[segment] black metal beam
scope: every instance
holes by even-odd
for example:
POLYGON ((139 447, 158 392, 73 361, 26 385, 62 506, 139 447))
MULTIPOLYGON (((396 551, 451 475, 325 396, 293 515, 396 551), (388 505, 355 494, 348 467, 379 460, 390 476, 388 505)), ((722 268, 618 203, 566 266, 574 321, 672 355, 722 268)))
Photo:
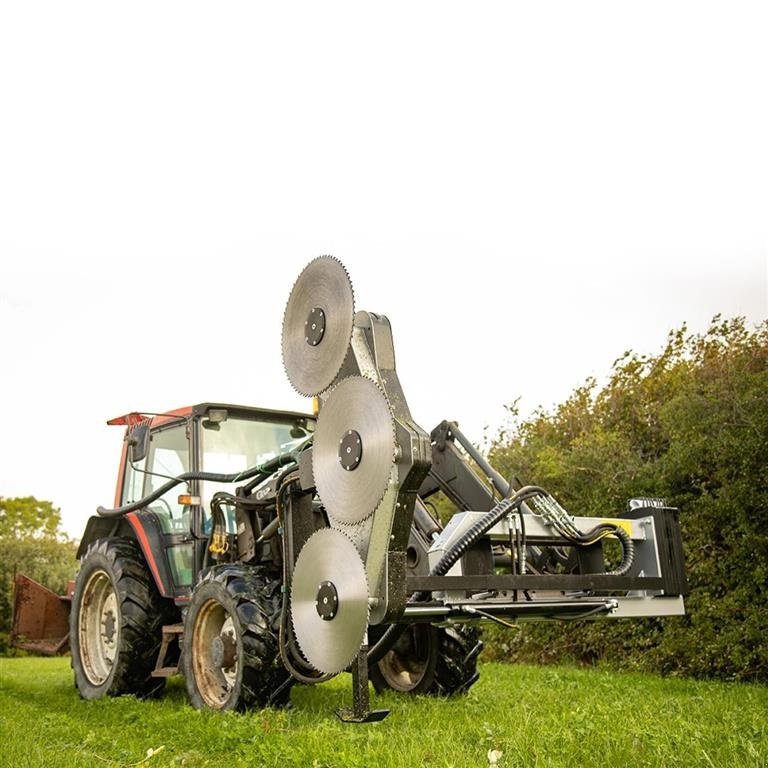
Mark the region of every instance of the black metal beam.
POLYGON ((511 590, 546 590, 615 591, 638 590, 658 590, 664 588, 664 579, 656 577, 624 576, 613 576, 605 574, 550 574, 534 575, 491 574, 487 575, 455 576, 408 576, 406 586, 408 592, 454 591, 511 590))

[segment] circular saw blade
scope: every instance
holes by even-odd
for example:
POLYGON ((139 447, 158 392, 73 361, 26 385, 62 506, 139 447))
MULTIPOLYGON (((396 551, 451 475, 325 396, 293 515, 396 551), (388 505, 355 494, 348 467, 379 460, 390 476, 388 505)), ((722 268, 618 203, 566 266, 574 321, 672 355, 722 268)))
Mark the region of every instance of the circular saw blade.
POLYGON ((291 590, 291 615, 294 633, 303 655, 314 668, 325 674, 333 674, 346 670, 353 661, 364 640, 368 624, 369 610, 368 602, 369 594, 365 567, 353 543, 340 531, 333 529, 320 529, 310 537, 301 550, 293 572, 291 590))
POLYGON ((340 261, 330 256, 321 256, 310 262, 299 275, 290 294, 284 314, 282 332, 282 353, 285 370, 292 385, 301 395, 317 396, 331 385, 342 367, 350 344, 354 319, 354 296, 352 286, 346 270, 340 261))
POLYGON ((313 444, 313 472, 318 493, 326 510, 333 521, 349 525, 361 522, 373 513, 386 491, 395 457, 395 430, 393 416, 386 397, 376 383, 364 377, 350 377, 342 381, 332 390, 320 409, 313 444))

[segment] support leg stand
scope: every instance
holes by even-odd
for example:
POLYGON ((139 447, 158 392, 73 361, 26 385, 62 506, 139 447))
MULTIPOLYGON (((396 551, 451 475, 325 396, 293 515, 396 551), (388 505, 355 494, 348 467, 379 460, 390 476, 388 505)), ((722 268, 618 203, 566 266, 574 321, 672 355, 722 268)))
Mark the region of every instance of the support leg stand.
POLYGON ((353 709, 337 709, 337 715, 343 722, 358 723, 376 722, 382 720, 389 714, 389 710, 384 709, 370 711, 369 706, 368 667, 367 655, 369 646, 362 645, 352 666, 353 688, 353 709))

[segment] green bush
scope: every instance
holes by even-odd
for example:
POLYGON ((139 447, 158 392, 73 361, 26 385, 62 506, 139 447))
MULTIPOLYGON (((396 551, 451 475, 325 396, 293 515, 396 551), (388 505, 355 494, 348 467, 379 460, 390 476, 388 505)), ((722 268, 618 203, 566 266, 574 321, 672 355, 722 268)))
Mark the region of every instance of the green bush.
POLYGON ((768 682, 768 321, 751 330, 741 318, 726 320, 716 317, 705 335, 689 335, 685 328, 672 332, 661 354, 644 356, 628 352, 615 362, 608 383, 600 389, 592 379, 551 412, 539 411, 526 420, 519 419, 515 406, 510 406, 511 424, 497 435, 490 447, 491 461, 503 472, 546 487, 574 514, 599 515, 616 514, 632 496, 660 496, 679 509, 690 594, 686 601, 687 616, 679 618, 569 624, 526 625, 517 633, 490 633, 490 656, 523 661, 573 660, 585 663, 604 661, 666 673, 768 682))

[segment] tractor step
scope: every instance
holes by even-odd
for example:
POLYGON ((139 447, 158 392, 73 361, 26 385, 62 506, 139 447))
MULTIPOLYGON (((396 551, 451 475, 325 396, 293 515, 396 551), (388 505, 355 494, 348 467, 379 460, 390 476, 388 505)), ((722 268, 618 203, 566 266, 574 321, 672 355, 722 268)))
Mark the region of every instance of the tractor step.
POLYGON ((150 677, 157 678, 166 678, 174 676, 180 673, 177 665, 175 666, 169 666, 153 670, 150 677))
POLYGON ((164 625, 162 630, 163 634, 162 642, 155 668, 151 674, 152 677, 159 678, 166 678, 179 674, 179 670, 180 644, 183 633, 183 623, 164 625), (166 661, 169 656, 169 651, 171 651, 171 658, 175 659, 173 663, 166 664, 166 661))

